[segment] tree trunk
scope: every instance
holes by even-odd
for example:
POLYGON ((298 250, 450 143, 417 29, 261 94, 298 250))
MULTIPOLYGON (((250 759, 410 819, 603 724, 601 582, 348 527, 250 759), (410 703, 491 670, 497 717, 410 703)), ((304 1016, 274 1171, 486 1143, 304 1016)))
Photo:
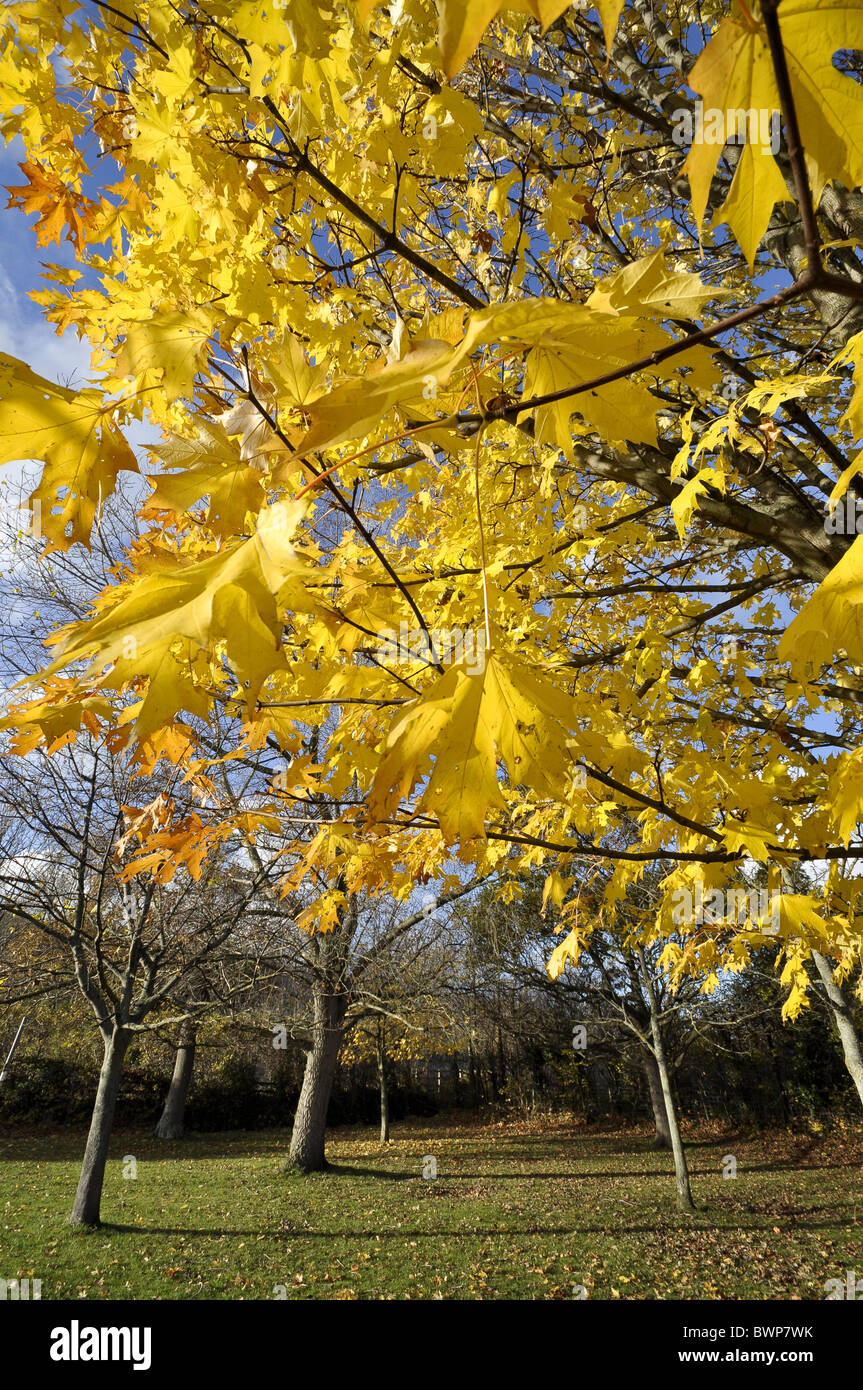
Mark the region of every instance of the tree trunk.
POLYGON ((302 1086, 294 1120, 288 1160, 285 1165, 286 1170, 296 1169, 305 1172, 321 1171, 326 1167, 325 1152, 326 1117, 343 1035, 344 1016, 347 1002, 344 995, 324 992, 316 988, 314 998, 314 1021, 312 1047, 308 1050, 302 1086))
POLYGON ((385 1032, 384 1025, 380 1021, 377 1036, 377 1063, 380 1097, 380 1141, 383 1145, 389 1141, 390 1130, 389 1107, 388 1084, 386 1070, 385 1041, 385 1032))
POLYGON ((655 1127, 654 1148, 664 1150, 672 1150, 672 1142, 660 1072, 655 1057, 650 1051, 643 1055, 643 1069, 648 1084, 655 1127))
POLYGON ((792 1113, 788 1098, 782 1070, 777 1059, 779 1055, 778 1044, 772 1029, 768 1033, 768 1053, 774 1078, 775 1087, 778 1094, 781 1107, 784 1126, 790 1126, 792 1117, 792 1113))
POLYGON ((863 1104, 863 1052, 861 1048, 860 1038, 854 1025, 843 991, 833 977, 833 973, 829 960, 813 949, 812 956, 832 1010, 835 1024, 842 1045, 845 1065, 853 1081, 861 1101, 863 1104))
POLYGON ((105 1043, 103 1061, 75 1200, 69 1220, 72 1225, 87 1227, 99 1226, 100 1221, 100 1205, 106 1164, 124 1057, 131 1040, 130 1034, 117 1029, 105 1043))
POLYGON ((648 1001, 654 1054, 661 1083, 674 1160, 677 1194, 677 1206, 682 1211, 692 1213, 695 1209, 691 1194, 687 1163, 680 1133, 671 1085, 655 993, 643 951, 639 950, 639 961, 648 1001))
POLYGON ((178 1140, 183 1137, 186 1100, 193 1072, 196 1044, 196 1035, 193 1028, 185 1028, 176 1052, 174 1068, 169 1088, 161 1116, 154 1130, 155 1137, 168 1140, 178 1140))
POLYGON ((501 1092, 505 1090, 507 1083, 507 1069, 502 1030, 500 1023, 497 1024, 497 1066, 500 1079, 499 1088, 501 1092))
POLYGON ((476 1108, 480 1102, 480 1084, 472 1038, 468 1042, 469 1052, 469 1071, 472 1097, 473 1107, 476 1108))

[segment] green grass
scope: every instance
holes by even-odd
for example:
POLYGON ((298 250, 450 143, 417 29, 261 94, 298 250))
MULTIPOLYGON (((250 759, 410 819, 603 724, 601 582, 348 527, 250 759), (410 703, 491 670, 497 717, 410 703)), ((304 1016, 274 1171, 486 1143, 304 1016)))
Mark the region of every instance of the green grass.
POLYGON ((592 1129, 555 1120, 476 1125, 450 1120, 397 1125, 393 1142, 383 1150, 371 1131, 335 1130, 329 1146, 330 1171, 307 1177, 279 1173, 288 1135, 278 1131, 208 1135, 164 1145, 139 1132, 118 1133, 113 1140, 102 1207, 103 1228, 90 1234, 66 1226, 84 1140, 80 1133, 33 1130, 0 1139, 0 1278, 40 1277, 43 1298, 273 1298, 275 1285, 285 1285, 288 1298, 571 1298, 578 1284, 593 1298, 825 1298, 824 1281, 863 1267, 863 1127, 839 1129, 818 1137, 785 1132, 750 1137, 707 1130, 686 1135, 697 1214, 689 1218, 675 1212, 672 1160, 651 1150, 647 1131, 592 1129), (722 1178, 722 1158, 731 1152, 739 1161, 736 1180, 722 1178), (422 1177, 423 1156, 436 1156, 439 1175, 434 1182, 422 1177), (123 1157, 137 1157, 137 1179, 123 1179, 123 1157))

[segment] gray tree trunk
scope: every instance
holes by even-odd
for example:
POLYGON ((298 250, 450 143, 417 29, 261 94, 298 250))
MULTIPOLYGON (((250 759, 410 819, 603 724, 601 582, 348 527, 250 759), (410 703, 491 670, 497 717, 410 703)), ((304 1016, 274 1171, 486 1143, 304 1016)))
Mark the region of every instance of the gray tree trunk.
POLYGON ((380 1098, 380 1141, 382 1145, 389 1141, 390 1129, 388 1083, 386 1071, 385 1040, 384 1026, 380 1024, 377 1036, 377 1063, 380 1098))
POLYGON ((643 1058, 643 1069, 648 1084, 655 1127, 654 1147, 657 1149, 672 1150, 672 1142, 660 1072, 654 1054, 647 1052, 643 1058))
POLYGON ((100 1224, 100 1207, 104 1176, 124 1057, 132 1035, 117 1029, 105 1043, 103 1061, 75 1200, 69 1220, 75 1226, 94 1227, 100 1224))
POLYGON ((326 993, 316 987, 314 998, 314 1024, 312 1045, 307 1054, 303 1081, 294 1120, 289 1155, 285 1168, 307 1172, 320 1171, 326 1167, 325 1152, 326 1117, 343 1037, 346 1002, 344 994, 326 993))
POLYGON ((662 1088, 674 1162, 677 1193, 677 1205, 680 1211, 691 1212, 695 1210, 690 1188, 689 1175, 674 1102, 655 993, 643 951, 639 951, 639 961, 648 1001, 654 1054, 662 1088))
POLYGON ((193 1029, 186 1029, 177 1048, 171 1081, 161 1116, 154 1129, 155 1137, 168 1140, 178 1140, 183 1138, 186 1101, 193 1071, 196 1046, 196 1036, 193 1029))
POLYGON ((832 1010, 834 1021, 842 1046, 846 1067, 853 1081, 861 1101, 863 1104, 863 1052, 861 1048, 860 1038, 854 1025, 843 991, 833 977, 833 971, 828 959, 813 949, 812 956, 832 1010))

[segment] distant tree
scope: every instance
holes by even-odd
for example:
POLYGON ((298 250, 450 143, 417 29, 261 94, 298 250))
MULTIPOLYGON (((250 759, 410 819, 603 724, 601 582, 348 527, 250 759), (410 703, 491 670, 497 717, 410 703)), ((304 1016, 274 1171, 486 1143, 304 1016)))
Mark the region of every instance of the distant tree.
POLYGON ((75 1225, 98 1225, 105 1167, 124 1059, 135 1034, 192 1018, 206 1007, 189 1001, 189 988, 240 927, 254 891, 254 878, 227 855, 211 859, 197 879, 148 875, 127 877, 135 820, 143 815, 150 823, 167 794, 164 787, 132 777, 133 770, 87 735, 79 734, 52 758, 39 751, 28 757, 7 757, 2 770, 3 801, 17 813, 0 842, 0 909, 8 921, 48 940, 63 954, 80 991, 92 1010, 103 1043, 103 1060, 78 1188, 70 1219, 75 1225), (127 809, 146 787, 151 799, 147 809, 135 813, 127 809))

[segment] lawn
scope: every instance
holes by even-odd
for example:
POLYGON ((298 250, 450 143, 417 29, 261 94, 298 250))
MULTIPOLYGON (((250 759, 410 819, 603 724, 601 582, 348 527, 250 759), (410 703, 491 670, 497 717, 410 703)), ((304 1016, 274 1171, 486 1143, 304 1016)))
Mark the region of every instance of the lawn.
POLYGON ((863 1127, 816 1136, 783 1132, 762 1135, 693 1129, 688 1151, 698 1215, 686 1218, 675 1211, 672 1160, 651 1150, 648 1132, 583 1126, 552 1119, 479 1125, 453 1118, 400 1124, 385 1150, 370 1130, 334 1130, 329 1147, 331 1171, 310 1177, 282 1176, 278 1164, 288 1136, 280 1131, 193 1136, 169 1145, 140 1132, 123 1131, 113 1139, 99 1232, 82 1235, 66 1226, 84 1140, 80 1132, 32 1130, 0 1138, 0 1278, 40 1278, 43 1299, 499 1298, 570 1299, 579 1285, 591 1299, 825 1298, 824 1280, 863 1270, 863 1127), (736 1156, 737 1178, 723 1178, 723 1158, 736 1156), (422 1177, 427 1155, 437 1160, 437 1179, 422 1177), (125 1158, 137 1161, 137 1177, 124 1177, 125 1158))

